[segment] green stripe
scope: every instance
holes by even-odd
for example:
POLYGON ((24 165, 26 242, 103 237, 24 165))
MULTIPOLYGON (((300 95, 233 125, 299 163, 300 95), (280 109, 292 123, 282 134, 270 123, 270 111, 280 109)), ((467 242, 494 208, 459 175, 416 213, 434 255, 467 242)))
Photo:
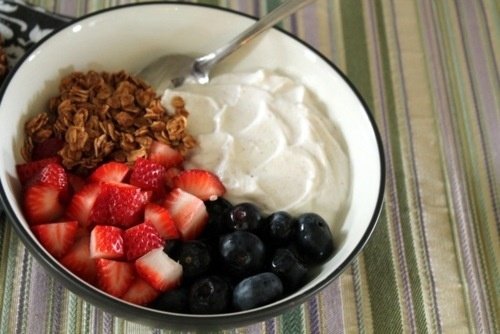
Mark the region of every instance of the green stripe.
POLYGON ((298 306, 285 313, 281 317, 281 328, 280 333, 286 334, 290 333, 296 334, 300 334, 304 333, 304 314, 302 306, 298 306))
POLYGON ((80 332, 81 330, 81 326, 78 314, 82 312, 81 311, 78 306, 79 302, 79 298, 75 295, 73 293, 69 293, 68 295, 67 306, 67 315, 66 324, 68 325, 67 330, 68 333, 73 333, 80 332))
MULTIPOLYGON (((267 13, 274 9, 281 4, 282 1, 278 0, 266 0, 266 6, 267 10, 266 13, 267 13)), ((281 22, 276 25, 277 26, 283 28, 283 22, 281 22)))
POLYGON ((218 6, 219 5, 219 1, 217 0, 199 0, 196 2, 203 4, 214 5, 218 6))
MULTIPOLYGON (((19 241, 13 233, 10 225, 6 225, 5 232, 5 243, 3 243, 2 256, 2 266, 6 265, 4 270, 2 267, 2 274, 5 278, 2 285, 3 291, 2 309, 0 321, 2 333, 8 333, 9 325, 15 325, 10 323, 10 316, 12 304, 12 296, 15 271, 18 255, 18 247, 19 241)), ((6 220, 3 224, 7 224, 6 220)))
MULTIPOLYGON (((402 331, 401 309, 397 292, 393 259, 390 247, 389 230, 386 210, 384 208, 379 223, 363 253, 367 270, 367 279, 371 305, 384 306, 375 308, 376 314, 373 318, 373 325, 376 332, 381 333, 396 333, 402 331)), ((361 0, 343 0, 341 4, 342 17, 350 18, 342 21, 344 37, 344 51, 346 55, 346 71, 350 78, 372 110, 374 105, 370 76, 369 59, 367 46, 363 13, 361 0)))

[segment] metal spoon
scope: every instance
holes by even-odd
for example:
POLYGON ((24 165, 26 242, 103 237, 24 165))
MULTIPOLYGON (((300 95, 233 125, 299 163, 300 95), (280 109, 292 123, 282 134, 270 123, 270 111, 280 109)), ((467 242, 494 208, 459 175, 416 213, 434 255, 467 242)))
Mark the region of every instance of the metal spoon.
POLYGON ((314 0, 290 0, 285 2, 264 16, 232 40, 227 44, 206 55, 196 58, 190 56, 178 54, 166 55, 159 58, 154 61, 139 72, 138 76, 157 89, 159 93, 168 88, 178 87, 186 82, 204 84, 209 82, 209 73, 213 66, 242 46, 246 44, 259 34, 268 29, 283 19, 314 0))

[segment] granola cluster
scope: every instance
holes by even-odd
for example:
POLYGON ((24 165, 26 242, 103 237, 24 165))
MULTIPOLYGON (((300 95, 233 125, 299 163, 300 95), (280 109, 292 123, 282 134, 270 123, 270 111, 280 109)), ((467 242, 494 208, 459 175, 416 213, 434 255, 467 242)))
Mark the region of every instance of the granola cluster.
POLYGON ((171 100, 172 109, 165 110, 154 90, 143 81, 122 71, 115 73, 89 71, 86 73, 74 72, 63 78, 59 88, 59 95, 50 99, 47 112, 41 113, 28 120, 25 124, 26 138, 22 152, 24 158, 29 162, 34 145, 53 137, 63 140, 65 145, 58 152, 65 167, 76 172, 85 172, 106 160, 112 160, 132 163, 139 157, 145 156, 150 145, 155 140, 168 144, 183 154, 196 145, 194 138, 186 132, 188 114, 181 97, 176 97, 171 100))

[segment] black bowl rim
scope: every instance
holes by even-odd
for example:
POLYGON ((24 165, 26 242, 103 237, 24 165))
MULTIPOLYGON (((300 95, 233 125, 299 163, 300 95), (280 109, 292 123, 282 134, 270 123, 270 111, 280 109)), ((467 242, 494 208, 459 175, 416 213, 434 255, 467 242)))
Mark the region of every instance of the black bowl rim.
MULTIPOLYGON (((323 280, 318 284, 309 288, 302 294, 289 299, 285 302, 277 302, 269 306, 241 312, 228 313, 212 315, 200 315, 171 313, 129 304, 107 295, 89 284, 83 283, 61 267, 58 261, 40 251, 38 246, 21 225, 8 201, 3 185, 0 184, 0 199, 15 231, 26 246, 39 262, 55 276, 70 290, 91 303, 117 316, 136 322, 156 327, 185 329, 205 329, 212 328, 216 329, 241 327, 277 316, 292 308, 301 304, 324 288, 337 278, 355 258, 365 246, 376 226, 383 206, 386 167, 382 140, 373 116, 367 104, 357 89, 349 79, 335 64, 313 47, 303 40, 279 27, 274 27, 279 31, 303 45, 323 60, 335 71, 341 76, 360 101, 371 125, 378 147, 380 166, 380 182, 377 200, 374 211, 367 229, 354 249, 342 263, 323 280)), ((0 102, 8 85, 18 69, 31 54, 46 41, 61 31, 74 24, 85 19, 108 12, 139 6, 159 5, 164 6, 183 6, 204 7, 227 12, 256 20, 256 17, 231 9, 209 4, 174 2, 149 1, 149 2, 125 4, 104 9, 87 14, 73 20, 50 33, 24 54, 8 75, 0 89, 0 102)))

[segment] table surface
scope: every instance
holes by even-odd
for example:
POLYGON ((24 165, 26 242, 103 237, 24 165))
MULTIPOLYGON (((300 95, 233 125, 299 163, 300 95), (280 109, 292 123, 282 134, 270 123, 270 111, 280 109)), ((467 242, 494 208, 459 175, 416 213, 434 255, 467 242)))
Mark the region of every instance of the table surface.
MULTIPOLYGON (((309 43, 341 68, 358 88, 371 109, 382 136, 387 165, 385 203, 380 220, 372 237, 360 255, 340 276, 320 293, 303 304, 278 317, 243 328, 226 330, 230 333, 467 333, 500 333, 500 248, 499 244, 500 200, 500 157, 499 32, 500 28, 499 5, 495 0, 319 0, 282 23, 281 27, 309 43)), ((27 251, 7 222, 5 215, 0 215, 0 333, 159 333, 166 330, 153 329, 117 318, 92 306, 54 281, 27 251)), ((134 1, 71 1, 42 0, 30 2, 49 11, 73 17, 111 6, 134 1)), ((255 16, 260 16, 281 1, 277 0, 201 0, 197 2, 231 8, 255 16)), ((40 21, 28 45, 57 25, 59 21, 40 21)), ((0 19, 9 19, 4 2, 0 1, 0 19)), ((24 49, 14 48, 10 52, 18 56, 24 49)), ((17 36, 6 34, 7 44, 17 36)), ((0 33, 5 33, 5 26, 0 20, 0 33)))

